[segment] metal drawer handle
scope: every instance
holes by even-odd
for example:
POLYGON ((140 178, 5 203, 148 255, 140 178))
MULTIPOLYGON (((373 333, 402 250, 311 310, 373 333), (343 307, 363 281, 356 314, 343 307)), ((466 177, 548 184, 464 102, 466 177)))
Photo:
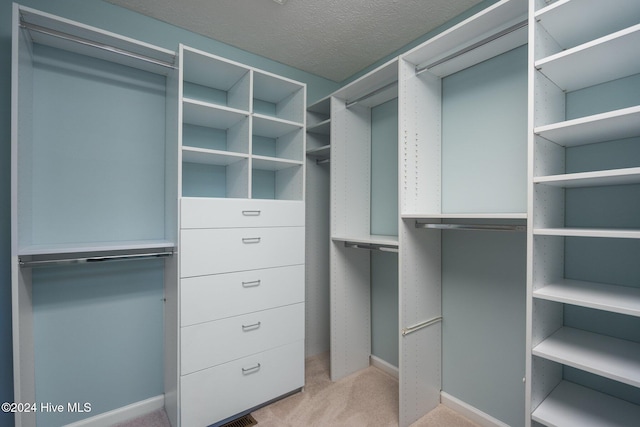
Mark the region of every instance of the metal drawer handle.
POLYGON ((245 216, 259 216, 261 213, 261 211, 259 210, 243 210, 242 213, 245 216))
POLYGON ((261 324, 261 322, 258 322, 253 324, 247 325, 242 325, 243 332, 244 331, 254 330, 260 328, 261 324))
POLYGON ((252 238, 242 238, 242 242, 246 244, 253 244, 260 243, 261 239, 260 237, 256 237, 252 238))
POLYGON ((260 285, 261 284, 261 280, 255 280, 253 281, 244 281, 242 282, 242 286, 245 288, 256 287, 260 285))
POLYGON ((259 363, 255 364, 257 365, 247 368, 242 368, 242 373, 245 375, 250 374, 248 373, 256 372, 261 368, 261 364, 259 363))

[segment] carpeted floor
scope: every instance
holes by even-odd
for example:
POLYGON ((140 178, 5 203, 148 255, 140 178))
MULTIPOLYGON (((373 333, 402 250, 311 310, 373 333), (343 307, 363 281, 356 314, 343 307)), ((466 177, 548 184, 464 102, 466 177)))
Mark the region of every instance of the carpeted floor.
MULTIPOLYGON (((329 375, 329 366, 328 353, 306 359, 306 383, 304 392, 295 394, 251 413, 261 427, 305 427, 309 426, 322 427, 389 427, 398 425, 397 415, 398 411, 398 381, 375 367, 371 367, 336 382, 331 382, 329 375)), ((438 407, 413 424, 412 427, 477 427, 479 426, 441 404, 438 407)), ((161 410, 129 422, 116 425, 120 427, 170 427, 166 414, 161 410)))

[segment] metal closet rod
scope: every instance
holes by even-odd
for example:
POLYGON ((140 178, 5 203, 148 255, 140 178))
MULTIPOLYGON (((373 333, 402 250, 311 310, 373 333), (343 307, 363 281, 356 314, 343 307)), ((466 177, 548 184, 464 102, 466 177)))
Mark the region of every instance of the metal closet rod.
POLYGON ((425 66, 416 66, 415 70, 416 76, 436 66, 476 49, 500 38, 528 25, 527 18, 497 33, 487 37, 473 44, 451 54, 443 58, 425 66))
POLYGON ((499 231, 522 232, 526 232, 526 226, 520 225, 502 225, 480 224, 453 224, 431 223, 422 223, 416 220, 415 227, 418 228, 448 230, 459 230, 482 231, 499 231))
POLYGON ((443 317, 442 316, 438 316, 426 321, 421 322, 412 326, 408 327, 402 329, 402 335, 403 337, 414 332, 442 321, 443 317))
POLYGON ((347 109, 348 108, 357 103, 364 100, 374 96, 394 86, 398 85, 398 81, 394 81, 373 91, 367 94, 355 99, 351 101, 347 101, 345 105, 347 109))
POLYGON ((171 69, 177 69, 174 64, 129 51, 112 46, 78 37, 70 34, 47 28, 26 22, 21 20, 20 26, 25 29, 69 41, 79 44, 96 48, 102 50, 125 56, 171 69))
POLYGON ((87 257, 62 258, 58 259, 30 260, 24 260, 20 258, 19 263, 21 267, 34 267, 75 264, 105 262, 114 261, 137 260, 166 257, 174 255, 173 251, 163 251, 161 252, 152 252, 133 254, 110 255, 87 257))
POLYGON ((398 248, 376 244, 369 244, 349 242, 345 242, 345 247, 350 248, 364 249, 371 250, 376 250, 384 252, 389 252, 398 253, 398 248))

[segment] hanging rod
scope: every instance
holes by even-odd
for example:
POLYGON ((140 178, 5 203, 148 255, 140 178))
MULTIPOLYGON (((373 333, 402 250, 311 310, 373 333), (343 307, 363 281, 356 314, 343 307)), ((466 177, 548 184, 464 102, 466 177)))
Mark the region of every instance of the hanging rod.
POLYGON ((405 328, 402 329, 402 335, 403 337, 424 328, 430 326, 434 324, 442 321, 442 316, 438 316, 429 320, 421 322, 412 326, 405 328))
POLYGON ((173 251, 163 251, 161 252, 142 253, 134 254, 110 255, 87 257, 61 258, 57 259, 33 260, 27 260, 19 259, 19 266, 27 268, 32 267, 49 266, 73 264, 107 262, 112 261, 139 260, 167 257, 173 255, 173 251))
POLYGON ((376 250, 386 252, 398 253, 398 248, 376 244, 370 244, 356 243, 345 241, 345 247, 350 248, 363 249, 372 250, 376 250))
POLYGON ((459 230, 482 231, 501 231, 522 232, 526 232, 526 226, 520 225, 500 225, 478 224, 453 224, 431 223, 422 223, 416 220, 415 227, 418 228, 448 230, 459 230))
POLYGON ((487 37, 471 45, 466 47, 430 64, 422 67, 416 66, 415 70, 416 76, 436 66, 462 55, 487 44, 513 32, 514 32, 528 25, 528 20, 525 19, 497 33, 487 37))
POLYGON ((356 99, 351 101, 347 101, 345 105, 347 109, 348 108, 357 103, 364 100, 374 96, 394 86, 397 86, 398 82, 394 81, 373 91, 356 99))
POLYGON ((54 37, 79 44, 118 54, 171 69, 177 69, 174 64, 147 56, 122 49, 112 46, 78 37, 70 34, 47 28, 38 25, 25 22, 21 20, 20 26, 25 29, 54 37))

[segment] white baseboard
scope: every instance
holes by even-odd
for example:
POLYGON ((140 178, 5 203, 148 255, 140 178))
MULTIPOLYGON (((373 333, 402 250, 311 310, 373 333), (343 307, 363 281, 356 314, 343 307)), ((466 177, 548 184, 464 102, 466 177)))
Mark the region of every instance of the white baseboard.
POLYGON ((398 368, 379 358, 375 356, 371 355, 370 358, 370 365, 371 365, 383 371, 397 379, 399 378, 399 372, 398 368))
POLYGON ((478 424, 483 427, 509 427, 508 425, 500 421, 470 405, 446 393, 441 391, 440 396, 442 404, 455 411, 461 415, 478 424))
POLYGON ((141 401, 107 412, 66 425, 66 427, 108 427, 114 424, 124 422, 142 416, 160 409, 164 407, 164 395, 158 396, 141 401))

